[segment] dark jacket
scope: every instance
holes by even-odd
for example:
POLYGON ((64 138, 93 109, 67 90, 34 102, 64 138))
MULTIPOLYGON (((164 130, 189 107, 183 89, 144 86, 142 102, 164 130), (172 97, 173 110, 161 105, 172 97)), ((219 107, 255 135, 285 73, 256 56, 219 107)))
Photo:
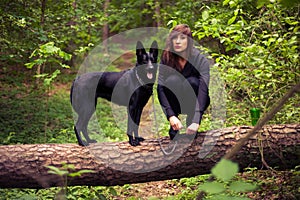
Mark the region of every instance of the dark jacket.
MULTIPOLYGON (((198 49, 194 48, 182 71, 179 72, 184 78, 194 77, 199 79, 198 97, 197 95, 198 103, 195 107, 195 111, 193 119, 193 122, 200 124, 204 110, 208 107, 209 103, 209 99, 208 90, 210 75, 210 65, 209 61, 198 49)), ((162 60, 159 70, 158 81, 158 85, 157 90, 160 103, 168 119, 172 116, 177 116, 172 109, 164 91, 164 82, 168 76, 176 71, 172 70, 168 70, 169 67, 160 67, 165 64, 162 60)))

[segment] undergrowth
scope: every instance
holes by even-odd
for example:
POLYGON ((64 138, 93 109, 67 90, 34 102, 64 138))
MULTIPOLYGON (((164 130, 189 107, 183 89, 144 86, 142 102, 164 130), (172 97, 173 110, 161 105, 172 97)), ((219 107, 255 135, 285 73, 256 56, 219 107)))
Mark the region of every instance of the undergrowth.
MULTIPOLYGON (((75 73, 66 73, 61 75, 58 81, 49 88, 44 88, 36 83, 35 79, 28 80, 29 72, 25 70, 23 73, 10 71, 7 77, 5 73, 9 71, 2 70, 0 77, 0 86, 1 92, 0 105, 0 133, 2 145, 15 144, 48 143, 77 143, 73 128, 74 122, 72 108, 69 101, 69 89, 72 81, 75 77, 75 73)), ((246 193, 249 198, 262 198, 273 196, 273 199, 283 199, 287 197, 294 199, 298 198, 299 190, 299 171, 296 170, 284 172, 280 172, 253 170, 248 171, 237 176, 236 180, 252 180, 258 182, 258 191, 246 193), (274 186, 274 182, 279 183, 274 186), (284 197, 280 194, 286 194, 284 197)), ((140 186, 136 185, 130 187, 126 186, 106 187, 91 187, 85 186, 67 187, 67 196, 62 198, 73 199, 117 199, 121 197, 128 199, 162 199, 162 197, 147 197, 147 191, 135 194, 130 188, 140 186), (138 195, 144 195, 144 198, 138 197, 138 195)), ((99 126, 101 127, 101 135, 94 134, 94 136, 107 141, 123 141, 127 139, 123 129, 118 128, 111 113, 111 104, 104 100, 99 100, 100 105, 97 109, 97 115, 101 117, 99 126)), ((30 189, 0 189, 1 195, 0 199, 61 199, 60 188, 51 188, 49 189, 36 190, 30 189)), ((199 185, 207 180, 207 175, 190 178, 185 178, 178 180, 171 180, 172 185, 176 185, 180 192, 174 192, 174 195, 163 197, 163 199, 200 199, 199 194, 199 185)), ((240 104, 228 105, 230 117, 226 123, 227 126, 236 125, 242 125, 245 123, 250 123, 246 104, 241 101, 240 104), (238 115, 230 115, 236 111, 244 114, 238 115)), ((210 126, 209 118, 211 113, 208 111, 205 115, 203 120, 202 129, 207 130, 210 126)), ((165 126, 159 131, 166 132, 169 126, 165 126)), ((297 121, 297 119, 291 119, 291 121, 297 121)))

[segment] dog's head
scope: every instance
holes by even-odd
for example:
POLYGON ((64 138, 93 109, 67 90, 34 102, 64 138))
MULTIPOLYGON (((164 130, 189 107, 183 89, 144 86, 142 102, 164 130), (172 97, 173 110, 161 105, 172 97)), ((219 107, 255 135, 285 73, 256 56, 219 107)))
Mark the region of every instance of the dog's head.
POLYGON ((156 78, 157 68, 158 50, 158 46, 156 41, 153 41, 153 42, 150 48, 149 53, 147 53, 143 45, 140 41, 138 41, 136 46, 137 66, 136 64, 137 76, 145 83, 154 83, 154 82, 156 78))

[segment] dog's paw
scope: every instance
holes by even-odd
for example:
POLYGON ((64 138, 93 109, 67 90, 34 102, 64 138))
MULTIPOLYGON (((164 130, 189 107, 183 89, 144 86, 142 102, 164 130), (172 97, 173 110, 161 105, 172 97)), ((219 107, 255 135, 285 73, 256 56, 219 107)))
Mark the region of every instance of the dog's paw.
POLYGON ((92 139, 90 139, 89 138, 88 143, 97 143, 97 141, 92 139))
POLYGON ((133 141, 129 141, 129 144, 132 146, 137 146, 137 144, 135 140, 131 140, 133 141))
POLYGON ((142 137, 136 137, 136 140, 140 142, 142 142, 146 140, 142 137))
POLYGON ((84 141, 78 141, 78 144, 81 146, 88 146, 90 144, 84 141))
POLYGON ((145 139, 141 137, 134 137, 136 138, 132 137, 134 136, 128 135, 129 140, 129 144, 132 146, 137 146, 141 144, 139 143, 145 140, 145 139))
POLYGON ((138 140, 134 139, 133 140, 129 140, 129 144, 132 146, 136 146, 140 145, 140 142, 138 140))

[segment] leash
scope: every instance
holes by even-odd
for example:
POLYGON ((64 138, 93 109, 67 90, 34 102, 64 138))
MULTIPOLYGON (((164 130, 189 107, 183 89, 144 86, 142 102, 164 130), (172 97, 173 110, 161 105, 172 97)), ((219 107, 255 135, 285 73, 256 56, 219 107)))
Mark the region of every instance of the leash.
MULTIPOLYGON (((155 126, 158 138, 159 144, 163 153, 165 154, 163 155, 169 155, 173 153, 174 152, 177 145, 177 141, 176 140, 172 150, 170 152, 166 152, 166 151, 163 147, 161 141, 158 129, 158 125, 156 115, 156 111, 154 101, 154 96, 152 93, 152 103, 154 116, 155 126)), ((138 75, 137 70, 135 70, 135 74, 138 81, 142 86, 145 85, 146 85, 138 75)))
POLYGON ((166 152, 162 145, 158 129, 158 125, 156 117, 156 111, 154 101, 154 96, 152 93, 152 103, 154 116, 155 126, 157 134, 160 147, 162 151, 165 155, 169 155, 173 153, 177 145, 177 141, 176 140, 172 150, 170 152, 166 152))

